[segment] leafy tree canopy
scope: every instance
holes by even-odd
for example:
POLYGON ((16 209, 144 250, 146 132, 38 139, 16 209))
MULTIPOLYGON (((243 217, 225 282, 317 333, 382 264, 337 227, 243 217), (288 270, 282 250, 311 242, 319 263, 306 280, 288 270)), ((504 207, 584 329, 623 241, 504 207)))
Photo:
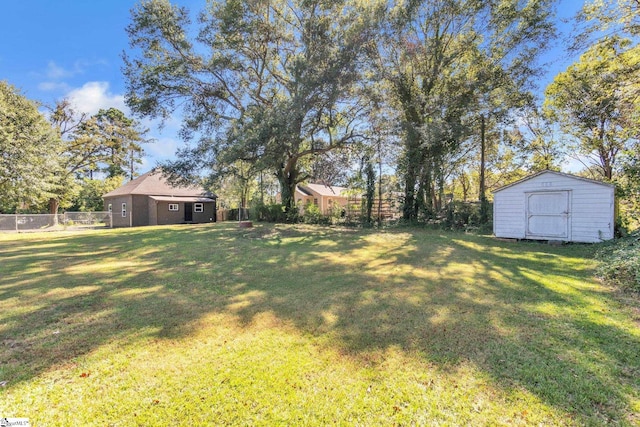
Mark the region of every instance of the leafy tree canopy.
POLYGON ((4 81, 0 81, 0 212, 14 212, 21 207, 38 205, 51 196, 55 175, 60 172, 59 155, 61 145, 59 137, 45 118, 38 110, 38 105, 24 97, 18 90, 4 81))
MULTIPOLYGON (((399 172, 403 175, 405 190, 404 218, 415 219, 423 212, 426 218, 432 217, 438 206, 451 158, 466 148, 464 143, 478 130, 483 134, 481 153, 485 151, 484 136, 485 124, 497 122, 507 117, 511 109, 522 106, 530 97, 527 92, 539 70, 536 58, 555 34, 552 18, 554 1, 520 1, 438 0, 432 1, 409 0, 391 5, 381 1, 388 16, 382 29, 383 36, 379 51, 378 70, 391 83, 390 94, 396 99, 403 114, 404 150, 400 159, 399 172)), ((481 185, 481 200, 485 185, 481 185)))
POLYGON ((545 105, 546 111, 561 124, 562 128, 578 142, 577 147, 583 155, 590 156, 593 166, 597 167, 602 177, 612 179, 616 170, 616 161, 620 153, 637 144, 640 133, 640 119, 637 101, 640 77, 640 46, 629 48, 630 41, 616 36, 606 39, 590 48, 581 56, 579 61, 557 76, 547 89, 545 105))
POLYGON ((133 52, 124 55, 126 79, 128 83, 127 104, 139 115, 166 119, 177 112, 183 115, 182 136, 197 139, 196 145, 180 151, 178 163, 167 165, 169 170, 185 177, 201 166, 220 169, 239 160, 253 162, 257 169, 271 171, 279 179, 284 204, 291 210, 296 206, 293 196, 296 185, 310 175, 304 167, 306 159, 347 145, 360 137, 358 118, 363 109, 357 94, 361 53, 370 38, 363 18, 354 4, 343 0, 277 0, 269 1, 227 0, 211 1, 194 24, 187 9, 173 5, 166 0, 143 0, 132 12, 132 22, 127 29, 133 52))
POLYGON ((581 51, 607 38, 614 37, 635 37, 640 36, 640 2, 636 0, 587 0, 576 16, 576 27, 575 35, 569 48, 574 51, 581 51))
POLYGON ((71 207, 84 184, 83 178, 93 179, 93 172, 105 172, 108 177, 124 176, 128 175, 132 179, 135 174, 135 165, 140 163, 143 152, 141 144, 147 142, 144 137, 146 130, 142 129, 137 122, 129 118, 117 108, 102 109, 92 116, 75 111, 68 100, 60 100, 50 114, 50 120, 59 134, 62 141, 61 154, 62 170, 58 173, 54 194, 50 200, 50 213, 56 213, 60 207, 71 207))

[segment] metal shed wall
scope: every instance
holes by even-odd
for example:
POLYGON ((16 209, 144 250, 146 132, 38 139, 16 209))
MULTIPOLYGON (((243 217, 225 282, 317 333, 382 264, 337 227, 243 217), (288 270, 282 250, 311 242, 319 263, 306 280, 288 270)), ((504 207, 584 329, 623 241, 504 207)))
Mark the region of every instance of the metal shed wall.
POLYGON ((557 172, 545 171, 494 191, 494 233, 496 237, 542 240, 557 240, 594 243, 613 238, 614 234, 615 189, 612 185, 557 172), (566 233, 560 235, 558 231, 565 224, 561 222, 566 220, 566 233), (554 207, 560 210, 553 213, 554 207))

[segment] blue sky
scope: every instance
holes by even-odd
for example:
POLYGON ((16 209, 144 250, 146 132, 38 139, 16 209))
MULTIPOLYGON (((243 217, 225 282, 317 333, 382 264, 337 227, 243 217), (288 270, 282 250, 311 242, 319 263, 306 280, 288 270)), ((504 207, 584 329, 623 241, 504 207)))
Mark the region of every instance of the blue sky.
MULTIPOLYGON (((17 87, 29 98, 51 106, 57 100, 66 97, 72 100, 79 110, 92 114, 103 108, 116 107, 130 115, 124 101, 125 84, 121 70, 122 64, 121 53, 128 48, 128 40, 125 28, 130 20, 130 10, 136 4, 136 0, 10 0, 2 3, 2 23, 0 27, 0 80, 5 80, 17 87)), ((147 155, 140 172, 150 169, 157 161, 172 158, 176 149, 181 143, 177 135, 177 128, 169 125, 160 131, 156 123, 144 122, 156 142, 146 146, 147 155)), ((560 46, 545 56, 550 63, 545 80, 550 83, 556 73, 563 70, 576 59, 567 56, 560 46)), ((559 18, 570 18, 583 2, 576 0, 561 0, 558 9, 559 18)), ((187 6, 193 11, 200 10, 206 0, 178 0, 173 3, 187 6)))

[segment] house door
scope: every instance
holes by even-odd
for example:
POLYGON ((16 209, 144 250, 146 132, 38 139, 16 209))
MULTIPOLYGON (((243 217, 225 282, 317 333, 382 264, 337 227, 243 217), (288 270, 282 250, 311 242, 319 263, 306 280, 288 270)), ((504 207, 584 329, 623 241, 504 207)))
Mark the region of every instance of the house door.
POLYGON ((187 222, 192 222, 193 220, 193 203, 185 203, 185 207, 184 212, 185 210, 184 221, 187 222))
POLYGON ((559 239, 569 239, 570 197, 569 191, 550 191, 548 192, 535 192, 526 194, 526 200, 527 204, 526 209, 526 237, 536 238, 559 239))

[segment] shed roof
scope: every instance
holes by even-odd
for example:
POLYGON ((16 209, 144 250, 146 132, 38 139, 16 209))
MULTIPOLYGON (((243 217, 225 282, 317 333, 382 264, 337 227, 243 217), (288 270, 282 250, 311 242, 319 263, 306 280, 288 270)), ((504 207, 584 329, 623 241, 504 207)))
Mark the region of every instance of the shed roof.
POLYGON ((157 170, 152 170, 132 180, 120 187, 104 195, 105 198, 110 197, 128 195, 168 196, 179 197, 202 197, 214 198, 217 196, 211 194, 196 186, 175 186, 170 184, 163 176, 161 171, 157 170))
POLYGON ((609 187, 615 187, 615 185, 592 179, 580 177, 575 175, 559 172, 548 170, 544 170, 511 183, 497 189, 493 190, 493 193, 496 193, 506 189, 517 185, 521 183, 542 175, 547 174, 551 174, 565 177, 573 179, 578 180, 609 187))

